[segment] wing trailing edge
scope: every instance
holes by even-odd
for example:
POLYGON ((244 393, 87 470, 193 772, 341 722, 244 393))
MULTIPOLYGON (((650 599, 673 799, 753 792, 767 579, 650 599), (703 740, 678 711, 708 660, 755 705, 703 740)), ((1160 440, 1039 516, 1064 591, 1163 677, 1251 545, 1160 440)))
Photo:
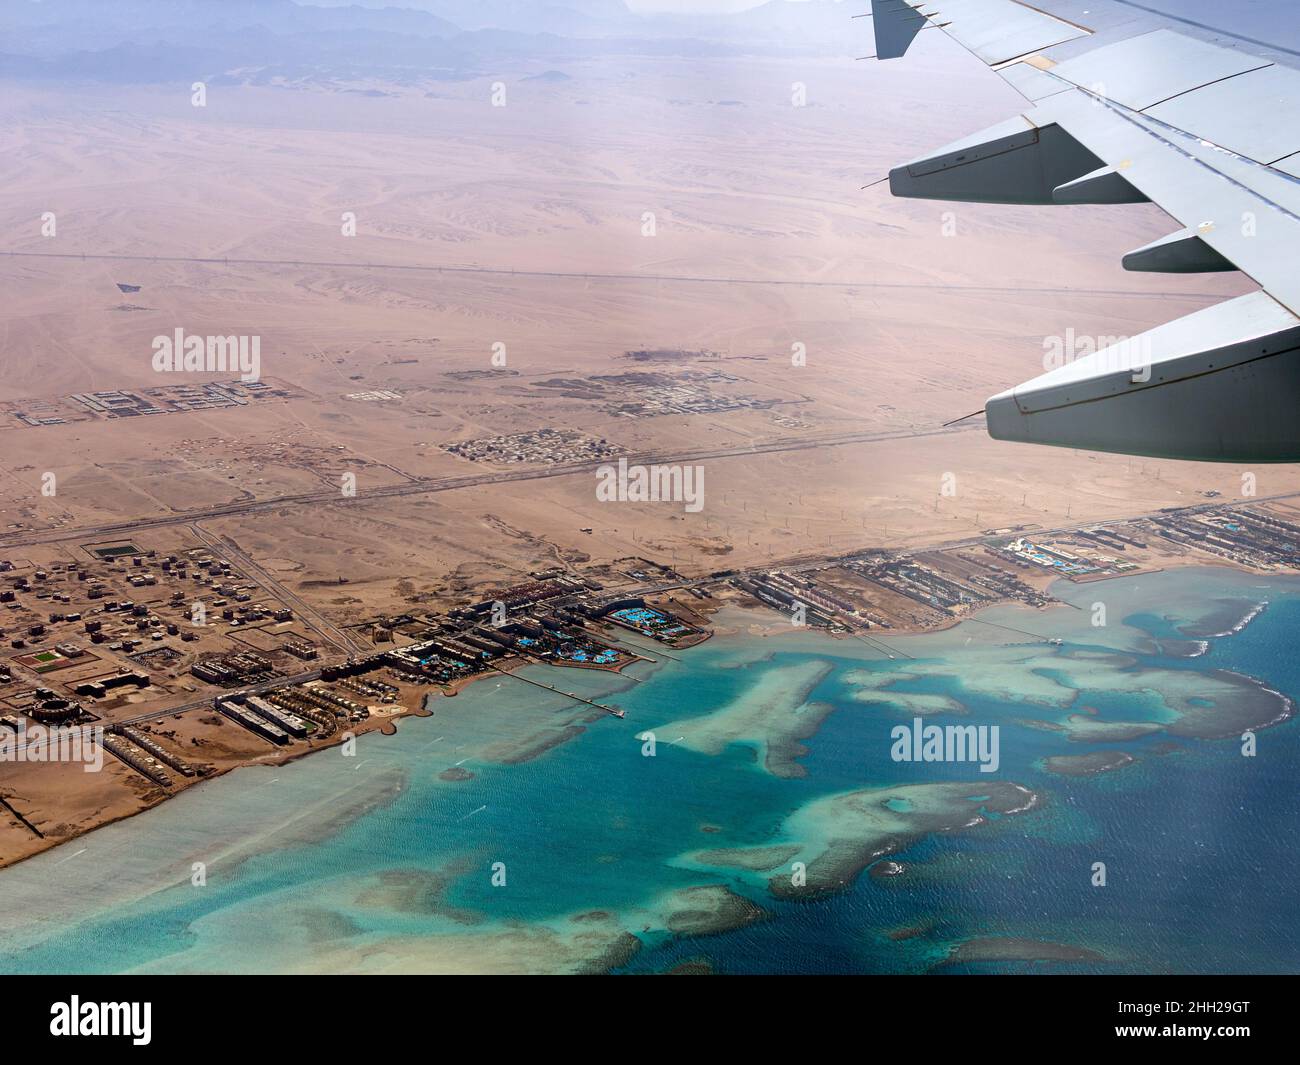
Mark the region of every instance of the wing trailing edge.
POLYGON ((891 194, 901 197, 1001 204, 1055 204, 1057 189, 1104 167, 1103 161, 1057 123, 1037 124, 1029 114, 1001 123, 890 171, 891 194))
POLYGON ((1235 265, 1204 241, 1194 229, 1186 228, 1128 253, 1122 259, 1123 268, 1130 271, 1173 273, 1231 272, 1236 269, 1235 265))
POLYGON ((879 0, 896 21, 879 25, 895 50, 905 50, 921 27, 943 17, 940 28, 992 67, 1029 102, 1029 108, 1007 121, 890 170, 889 187, 896 196, 967 202, 1058 205, 1156 203, 1183 228, 1124 256, 1127 270, 1183 273, 1240 270, 1264 289, 1124 340, 1103 339, 1079 359, 1071 351, 1049 372, 991 398, 985 407, 990 434, 997 439, 1145 456, 1226 462, 1296 462, 1300 454, 1300 270, 1300 73, 1254 55, 1160 27, 1119 39, 1103 27, 1100 46, 1081 49, 1075 39, 1090 33, 1015 0, 946 0, 933 12, 919 0, 879 0), (1051 39, 1069 29, 1064 49, 1051 39), (902 18, 912 37, 895 32, 902 18))
POLYGON ((1145 456, 1210 461, 1295 462, 1300 454, 1300 319, 1265 293, 1258 292, 1220 304, 1074 359, 1071 352, 1059 352, 1063 365, 990 399, 986 406, 988 431, 995 439, 1145 456))

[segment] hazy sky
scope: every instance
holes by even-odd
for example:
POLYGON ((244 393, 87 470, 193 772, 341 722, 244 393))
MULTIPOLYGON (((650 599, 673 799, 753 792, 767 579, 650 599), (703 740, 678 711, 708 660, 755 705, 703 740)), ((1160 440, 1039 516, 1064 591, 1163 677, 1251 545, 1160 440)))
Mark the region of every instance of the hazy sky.
POLYGON ((735 11, 757 6, 767 0, 626 0, 628 7, 635 11, 662 11, 684 13, 706 13, 735 11))

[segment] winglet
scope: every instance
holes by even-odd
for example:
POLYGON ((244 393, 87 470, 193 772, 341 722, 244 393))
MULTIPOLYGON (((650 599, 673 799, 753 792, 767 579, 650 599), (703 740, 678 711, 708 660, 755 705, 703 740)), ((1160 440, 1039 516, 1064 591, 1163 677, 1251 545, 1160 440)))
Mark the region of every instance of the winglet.
POLYGON ((872 0, 872 13, 877 45, 877 59, 902 58, 921 29, 931 25, 941 29, 988 65, 995 66, 1091 34, 1091 30, 1048 14, 1021 0, 951 0, 925 12, 926 0, 872 0))
POLYGON ((872 0, 872 11, 876 42, 876 58, 883 60, 903 57, 918 33, 927 25, 927 19, 903 0, 872 0))
POLYGON ((1090 204, 1095 205, 1142 203, 1150 202, 1147 197, 1126 180, 1118 168, 1113 166, 1106 166, 1056 187, 1053 192, 1053 199, 1057 204, 1076 205, 1090 204))
POLYGON ((1187 228, 1130 252, 1123 257, 1122 264, 1125 270, 1178 273, 1195 273, 1233 271, 1236 266, 1202 239, 1197 231, 1187 228))

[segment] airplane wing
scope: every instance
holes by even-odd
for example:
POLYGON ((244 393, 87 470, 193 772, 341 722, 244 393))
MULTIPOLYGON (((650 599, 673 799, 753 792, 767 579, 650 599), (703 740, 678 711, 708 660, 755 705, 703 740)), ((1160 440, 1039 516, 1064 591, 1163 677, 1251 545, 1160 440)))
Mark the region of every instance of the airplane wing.
POLYGON ((1080 358, 989 399, 985 409, 990 435, 999 439, 1149 456, 1216 461, 1288 462, 1300 460, 1300 71, 1289 65, 1300 53, 1285 42, 1300 35, 1300 19, 1287 0, 1242 0, 1229 6, 1202 0, 1038 0, 871 0, 878 58, 901 58, 922 30, 937 29, 951 36, 1010 83, 1026 100, 1025 110, 1005 122, 891 170, 889 187, 896 196, 975 202, 1064 205, 1155 202, 1177 222, 1168 236, 1124 256, 1126 270, 1180 273, 1242 270, 1260 289, 1080 358))

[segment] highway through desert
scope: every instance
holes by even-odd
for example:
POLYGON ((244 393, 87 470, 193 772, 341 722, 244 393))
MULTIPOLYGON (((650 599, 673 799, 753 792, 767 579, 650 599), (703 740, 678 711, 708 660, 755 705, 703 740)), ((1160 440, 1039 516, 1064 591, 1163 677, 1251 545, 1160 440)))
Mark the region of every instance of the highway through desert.
POLYGON ((1099 296, 1113 298, 1164 299, 1222 301, 1222 293, 1165 292, 1136 289, 1106 289, 1075 287, 992 286, 930 282, 896 282, 707 276, 637 273, 518 270, 485 266, 374 262, 364 260, 340 261, 227 257, 152 256, 103 253, 9 251, 2 253, 9 258, 58 260, 295 268, 385 270, 530 279, 800 287, 851 290, 927 290, 978 295, 1017 296, 1027 294, 1058 296, 1099 296))
MULTIPOLYGON (((206 508, 92 526, 70 527, 38 531, 26 530, 0 535, 0 546, 15 547, 134 534, 144 530, 186 524, 209 519, 302 506, 364 503, 378 499, 443 492, 480 486, 531 481, 591 472, 610 463, 607 458, 528 469, 422 480, 365 490, 358 487, 357 496, 348 497, 332 490, 234 502, 206 508)), ((679 452, 644 452, 624 455, 629 464, 695 463, 715 459, 935 436, 972 431, 979 423, 958 426, 904 430, 856 432, 809 438, 781 438, 744 445, 679 452)))

